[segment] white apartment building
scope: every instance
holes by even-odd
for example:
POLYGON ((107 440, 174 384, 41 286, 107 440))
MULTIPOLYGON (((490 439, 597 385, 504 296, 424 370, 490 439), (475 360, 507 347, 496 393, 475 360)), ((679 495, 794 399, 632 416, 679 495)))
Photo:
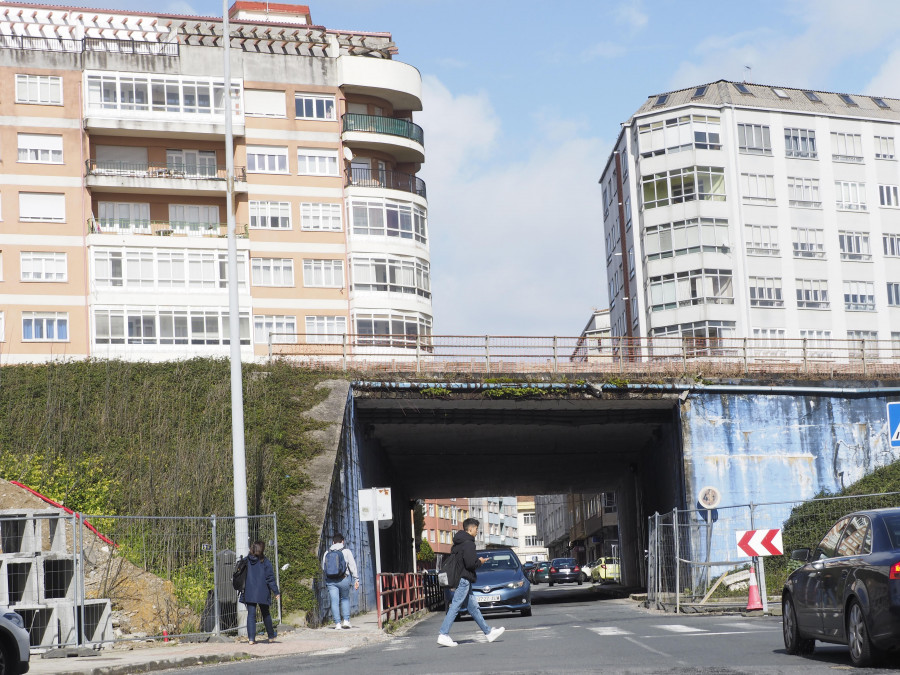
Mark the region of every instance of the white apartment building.
POLYGON ((514 549, 521 562, 547 560, 547 548, 543 546, 543 542, 537 532, 537 524, 535 508, 535 498, 531 496, 518 496, 517 501, 517 522, 519 543, 514 549))
POLYGON ((723 81, 651 96, 624 125, 601 177, 612 336, 730 338, 761 338, 776 344, 786 339, 833 340, 891 340, 895 354, 900 353, 900 167, 894 141, 900 133, 900 100, 723 81))
POLYGON ((568 556, 570 552, 570 535, 573 524, 573 514, 570 508, 570 496, 566 494, 556 494, 552 495, 535 495, 535 508, 537 533, 547 550, 550 558, 568 556))
POLYGON ((409 353, 432 326, 426 187, 416 174, 424 161, 424 136, 412 115, 421 109, 421 76, 414 67, 394 59, 397 49, 390 34, 328 29, 313 23, 308 6, 238 0, 229 10, 230 36, 224 36, 222 18, 28 4, 0 3, 0 83, 7 92, 0 104, 0 258, 0 355, 4 363, 92 357, 157 360, 229 354, 226 191, 233 192, 239 263, 240 330, 243 359, 265 358, 271 342, 288 344, 288 354, 341 354, 348 337, 394 354, 409 353), (224 83, 224 40, 231 45, 231 82, 224 83), (227 158, 225 116, 232 117, 233 157, 227 158), (225 174, 229 158, 234 162, 234 181, 225 174))
POLYGON ((519 542, 517 508, 517 496, 469 497, 469 506, 470 516, 480 520, 480 527, 475 543, 478 548, 514 548, 518 546, 519 542))

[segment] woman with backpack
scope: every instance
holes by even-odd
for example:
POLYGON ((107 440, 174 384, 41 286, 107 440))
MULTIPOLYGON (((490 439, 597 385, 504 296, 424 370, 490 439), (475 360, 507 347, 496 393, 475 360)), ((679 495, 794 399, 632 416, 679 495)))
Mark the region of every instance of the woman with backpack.
POLYGON ((243 592, 240 599, 247 607, 247 634, 251 645, 256 644, 256 610, 258 604, 269 640, 273 640, 277 635, 274 629, 270 613, 271 595, 278 601, 280 594, 271 562, 265 556, 265 541, 258 540, 251 546, 247 560, 246 577, 243 592))
POLYGON ((332 537, 333 543, 323 557, 322 562, 326 585, 330 597, 332 614, 335 629, 350 629, 350 586, 353 581, 354 589, 359 590, 359 581, 356 563, 352 552, 344 546, 344 538, 339 532, 332 537))

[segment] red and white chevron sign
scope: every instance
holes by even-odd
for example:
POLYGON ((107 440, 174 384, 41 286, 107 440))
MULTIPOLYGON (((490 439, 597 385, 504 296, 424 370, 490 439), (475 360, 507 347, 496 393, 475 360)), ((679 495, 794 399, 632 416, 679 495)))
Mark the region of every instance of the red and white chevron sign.
POLYGON ((782 531, 778 529, 736 531, 737 545, 740 551, 749 556, 758 556, 783 555, 782 531))

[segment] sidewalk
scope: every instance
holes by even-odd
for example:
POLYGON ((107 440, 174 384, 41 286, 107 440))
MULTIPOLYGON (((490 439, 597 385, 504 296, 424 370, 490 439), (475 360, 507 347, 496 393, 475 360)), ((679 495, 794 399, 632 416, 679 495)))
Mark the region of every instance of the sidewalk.
POLYGON ((221 643, 196 643, 178 644, 174 642, 167 644, 156 642, 118 643, 115 647, 95 652, 96 656, 45 659, 39 654, 32 654, 29 675, 65 674, 80 675, 127 675, 133 673, 143 673, 205 664, 301 654, 318 655, 343 652, 356 647, 390 640, 391 636, 378 629, 376 611, 353 617, 353 628, 349 630, 299 628, 280 633, 273 643, 260 642, 252 646, 243 638, 221 643))

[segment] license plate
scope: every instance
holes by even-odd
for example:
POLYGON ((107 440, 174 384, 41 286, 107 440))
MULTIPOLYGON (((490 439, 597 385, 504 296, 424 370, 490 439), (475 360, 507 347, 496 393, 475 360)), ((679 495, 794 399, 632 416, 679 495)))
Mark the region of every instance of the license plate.
POLYGON ((570 571, 570 569, 566 568, 564 569, 560 569, 560 573, 568 574, 570 571))
POLYGON ((484 595, 476 597, 479 603, 484 603, 495 602, 500 601, 501 597, 500 594, 496 594, 492 595, 484 595))

